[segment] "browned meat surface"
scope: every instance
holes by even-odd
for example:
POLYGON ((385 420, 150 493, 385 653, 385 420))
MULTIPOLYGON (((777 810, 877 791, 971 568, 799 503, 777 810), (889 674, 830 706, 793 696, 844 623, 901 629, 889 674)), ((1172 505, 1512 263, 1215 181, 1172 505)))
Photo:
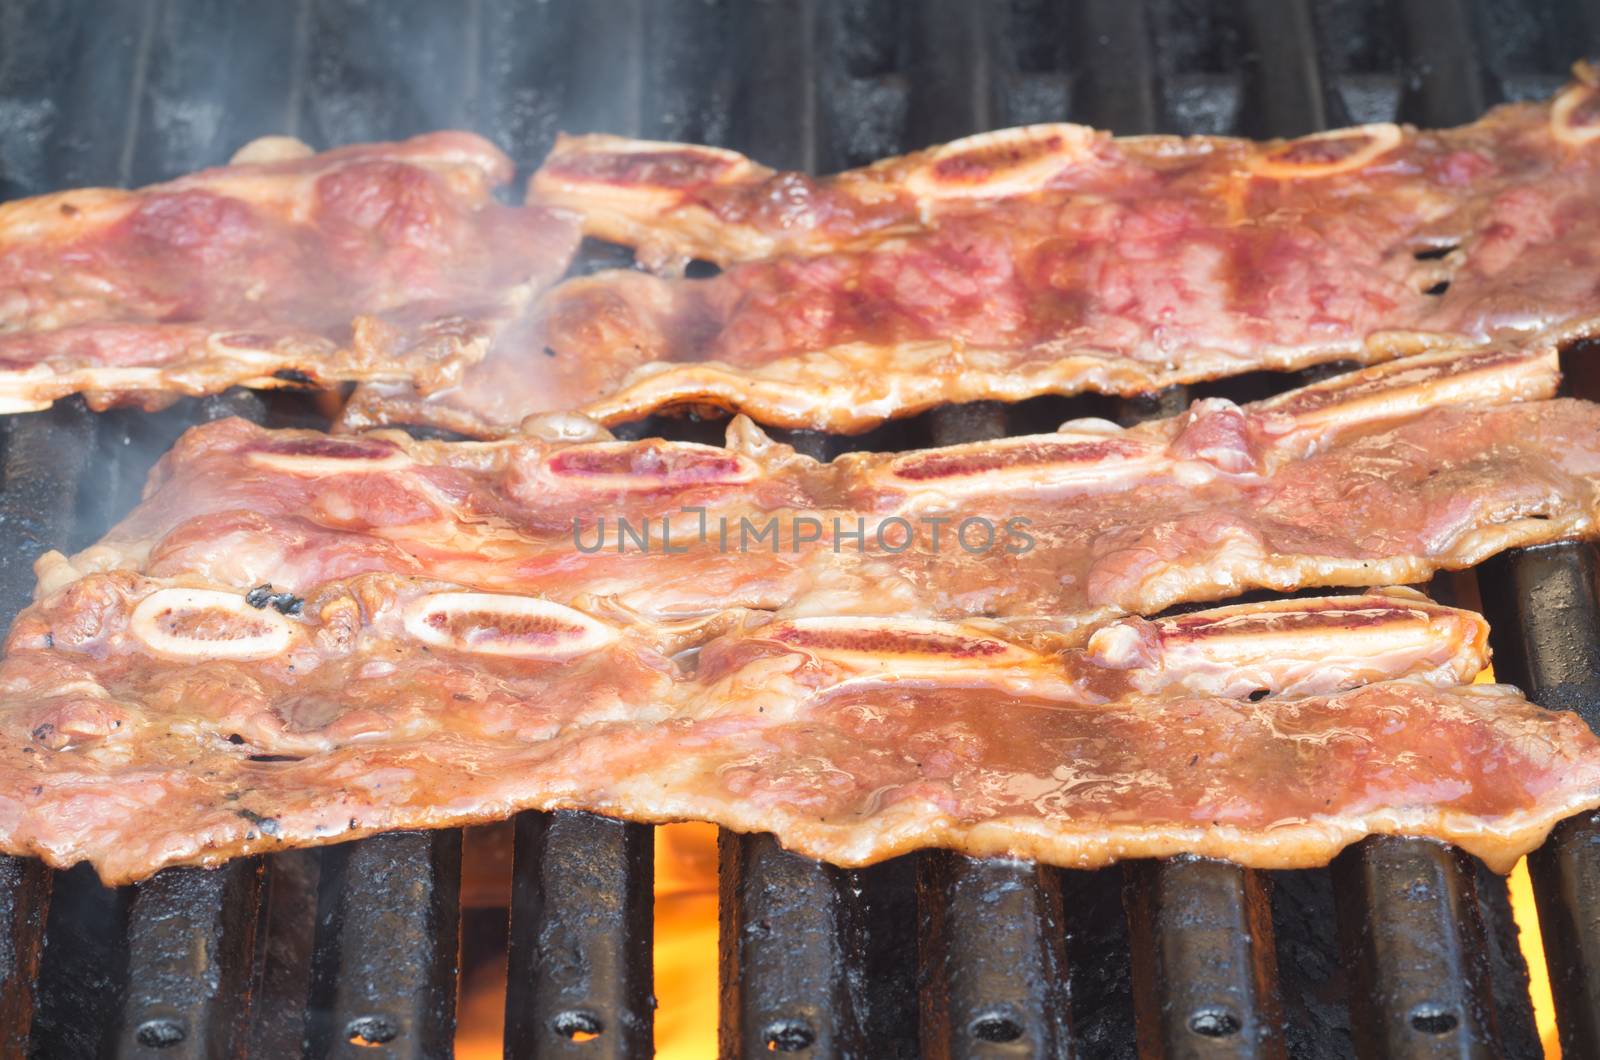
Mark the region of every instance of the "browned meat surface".
POLYGON ((774 833, 795 850, 850 865, 929 845, 1083 866, 1189 850, 1265 867, 1317 865, 1365 834, 1400 833, 1452 841, 1504 870, 1563 817, 1600 803, 1600 744, 1576 718, 1537 709, 1510 688, 1468 685, 1487 662, 1483 622, 1400 590, 1357 598, 1246 605, 1154 621, 1120 616, 1259 587, 1408 582, 1510 546, 1592 534, 1600 501, 1600 406, 1557 398, 1554 349, 1513 345, 1395 360, 1248 406, 1204 400, 1182 416, 1129 429, 1079 420, 1051 434, 900 454, 859 453, 818 464, 736 421, 728 447, 607 439, 575 416, 541 419, 536 434, 484 443, 421 442, 393 432, 352 439, 224 421, 193 429, 160 463, 141 506, 91 550, 40 560, 40 599, 16 621, 0 669, 0 849, 67 864, 87 858, 112 883, 182 864, 387 830, 498 819, 523 808, 579 807, 642 820, 699 819, 774 833))
POLYGON ((580 211, 587 233, 636 245, 644 262, 670 274, 691 257, 722 263, 727 271, 706 280, 619 270, 569 281, 550 291, 518 329, 457 385, 422 400, 402 386, 363 386, 348 413, 348 426, 416 421, 481 435, 505 433, 531 412, 578 409, 611 424, 669 406, 740 409, 767 424, 849 431, 942 403, 1086 391, 1127 394, 1263 368, 1286 369, 1343 358, 1372 362, 1429 348, 1585 333, 1600 289, 1600 88, 1586 65, 1575 83, 1549 103, 1504 106, 1465 128, 1429 132, 1383 124, 1269 144, 1219 138, 1113 137, 1076 126, 1045 126, 983 135, 826 179, 776 172, 723 150, 594 136, 563 139, 533 182, 532 200, 580 211))
POLYGON ((1130 618, 1103 628, 1080 649, 1019 635, 1003 624, 831 618, 741 621, 702 641, 618 616, 593 601, 586 611, 527 596, 475 593, 428 579, 378 573, 317 584, 293 607, 185 578, 155 579, 119 572, 87 576, 48 596, 19 617, 0 667, 0 848, 65 865, 87 858, 108 882, 132 881, 170 863, 213 863, 246 852, 341 840, 380 830, 494 820, 526 807, 577 807, 644 820, 702 818, 740 829, 770 829, 796 851, 850 865, 931 844, 1077 866, 1189 850, 1271 867, 1316 865, 1367 833, 1400 832, 1453 841, 1503 870, 1563 816, 1600 803, 1600 744, 1575 717, 1537 709, 1508 687, 1465 685, 1486 661, 1482 620, 1403 593, 1226 608, 1157 622, 1130 618))
POLYGON ((370 379, 409 383, 423 394, 457 382, 507 324, 522 317, 537 291, 560 275, 577 243, 576 225, 560 210, 501 206, 490 193, 512 176, 511 162, 481 138, 465 133, 438 133, 399 143, 347 147, 316 155, 295 141, 262 140, 245 148, 233 164, 136 191, 94 188, 74 190, 0 205, 0 412, 37 409, 73 392, 83 392, 94 407, 127 402, 156 408, 180 394, 211 393, 233 385, 272 386, 370 379))
MULTIPOLYGON (((1152 614, 1179 602, 1215 600, 1249 589, 1418 582, 1437 569, 1469 566, 1504 548, 1594 534, 1600 484, 1600 407, 1570 399, 1541 400, 1556 388, 1554 352, 1514 348, 1395 361, 1246 407, 1208 399, 1181 416, 1124 430, 1102 421, 1075 421, 1050 434, 902 454, 851 454, 826 465, 801 456, 737 421, 727 449, 674 442, 515 439, 482 443, 417 442, 397 433, 348 440, 227 421, 191 430, 159 466, 144 504, 98 545, 68 560, 52 553, 39 567, 46 592, 84 573, 112 568, 246 589, 266 581, 294 594, 366 572, 432 577, 471 587, 531 595, 651 624, 708 622, 733 610, 824 616, 1005 617, 1041 630, 1068 631, 1123 613, 1152 614)), ((551 420, 545 429, 577 429, 577 420, 551 420)))

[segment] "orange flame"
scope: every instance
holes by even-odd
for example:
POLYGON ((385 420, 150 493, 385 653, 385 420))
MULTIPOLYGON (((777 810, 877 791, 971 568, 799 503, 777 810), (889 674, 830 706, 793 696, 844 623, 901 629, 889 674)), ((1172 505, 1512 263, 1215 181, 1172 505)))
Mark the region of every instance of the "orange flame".
MULTIPOLYGON (((658 1002, 655 1018, 656 1056, 662 1060, 698 1060, 716 1055, 718 1007, 716 827, 693 823, 662 826, 655 828, 654 989, 658 1002)), ((502 1053, 507 968, 502 960, 481 969, 462 984, 455 1048, 456 1060, 498 1060, 502 1053)), ((464 898, 470 905, 475 897, 491 898, 493 887, 466 885, 494 869, 508 869, 509 829, 499 836, 498 850, 494 836, 473 836, 464 852, 464 898)))
MULTIPOLYGON (((1519 946, 1528 969, 1530 995, 1545 1060, 1558 1060, 1562 1056, 1558 1038, 1552 991, 1527 861, 1524 857, 1515 866, 1507 881, 1511 909, 1518 932, 1519 946)), ((1490 665, 1475 677, 1475 684, 1495 683, 1494 669, 1490 665)))
MULTIPOLYGON (((654 988, 658 1003, 655 1020, 656 1056, 662 1060, 694 1060, 717 1055, 718 996, 716 828, 710 825, 690 823, 655 828, 654 988)), ((1519 944, 1529 970, 1531 999, 1546 1060, 1561 1058, 1551 988, 1526 859, 1518 863, 1508 880, 1511 907, 1519 932, 1519 944)), ((502 1054, 506 966, 502 963, 463 984, 456 1047, 457 1060, 497 1060, 502 1054)), ((1486 670, 1477 681, 1493 682, 1492 670, 1486 670)))
POLYGON ((1537 1028, 1546 1060, 1559 1060, 1562 1054, 1558 1038, 1552 991, 1527 861, 1525 857, 1517 863, 1508 879, 1508 888, 1513 917, 1518 929, 1519 946, 1528 968, 1530 991, 1537 1028))
POLYGON ((498 1060, 503 1054, 504 1011, 507 977, 505 964, 497 963, 491 972, 464 982, 458 1009, 458 1019, 454 1054, 457 1060, 498 1060))
POLYGON ((716 827, 706 824, 690 823, 657 827, 656 848, 654 971, 658 1007, 655 1019, 655 1041, 657 1060, 699 1060, 717 1055, 718 990, 716 827))

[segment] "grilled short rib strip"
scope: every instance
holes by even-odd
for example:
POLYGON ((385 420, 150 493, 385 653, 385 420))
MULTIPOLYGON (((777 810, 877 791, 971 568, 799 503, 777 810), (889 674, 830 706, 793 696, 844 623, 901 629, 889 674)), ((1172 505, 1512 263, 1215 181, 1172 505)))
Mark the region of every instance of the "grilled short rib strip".
POLYGON ((1222 138, 1115 138, 1077 126, 1057 125, 989 133, 822 180, 773 171, 725 150, 594 136, 563 139, 533 181, 533 200, 581 211, 587 233, 638 245, 641 259, 669 271, 693 257, 722 263, 727 271, 705 280, 615 270, 565 282, 542 299, 521 341, 504 345, 453 389, 425 402, 392 387, 364 387, 348 414, 351 426, 420 421, 480 435, 506 431, 531 411, 578 408, 608 423, 634 419, 662 406, 714 406, 744 411, 767 425, 849 431, 943 403, 1094 391, 1126 395, 1258 369, 1289 369, 1343 358, 1370 362, 1444 345, 1470 347, 1520 334, 1577 335, 1567 324, 1594 311, 1600 281, 1600 90, 1588 66, 1551 103, 1502 106, 1472 125, 1436 133, 1380 124, 1269 144, 1222 138))
POLYGON ((38 409, 67 394, 83 391, 94 408, 123 402, 158 408, 180 394, 212 393, 233 386, 325 385, 354 378, 405 381, 424 393, 455 382, 542 288, 561 274, 578 242, 574 220, 557 210, 500 205, 490 194, 512 176, 511 162, 489 143, 467 133, 438 133, 398 143, 351 146, 314 155, 302 144, 277 138, 248 145, 231 165, 135 191, 90 187, 0 205, 0 412, 38 409))
POLYGON ((332 580, 376 572, 433 577, 481 589, 529 594, 657 625, 717 622, 729 612, 1015 619, 1041 631, 1068 632, 1125 613, 1152 614, 1178 603, 1220 599, 1249 589, 1420 582, 1437 569, 1467 567, 1504 548, 1593 535, 1600 492, 1600 405, 1547 397, 1556 389, 1555 351, 1515 348, 1459 356, 1449 351, 1375 366, 1249 406, 1207 399, 1180 416, 1123 430, 1103 421, 1073 421, 1055 433, 900 454, 852 453, 826 465, 799 455, 737 420, 727 448, 659 441, 512 439, 479 443, 419 442, 397 433, 345 439, 226 421, 191 430, 158 467, 145 502, 100 543, 69 561, 53 553, 39 564, 45 592, 92 570, 119 569, 246 589, 266 582, 296 594, 332 580))
POLYGON ((0 669, 0 848, 62 865, 89 859, 108 883, 136 880, 170 863, 213 864, 240 853, 335 841, 393 828, 445 826, 498 818, 524 808, 578 807, 641 820, 707 819, 740 829, 772 830, 793 850, 851 865, 930 845, 1083 866, 1189 850, 1269 867, 1316 865, 1364 834, 1398 831, 1457 843, 1503 871, 1562 817, 1600 802, 1600 744, 1575 717, 1537 709, 1508 687, 1465 685, 1486 661, 1482 620, 1402 593, 1224 608, 1161 621, 1121 620, 1074 650, 1017 637, 1003 625, 846 618, 751 621, 706 639, 689 663, 672 636, 531 597, 471 592, 430 580, 383 574, 320 583, 287 616, 234 590, 118 572, 86 576, 27 609, 13 628, 0 669))

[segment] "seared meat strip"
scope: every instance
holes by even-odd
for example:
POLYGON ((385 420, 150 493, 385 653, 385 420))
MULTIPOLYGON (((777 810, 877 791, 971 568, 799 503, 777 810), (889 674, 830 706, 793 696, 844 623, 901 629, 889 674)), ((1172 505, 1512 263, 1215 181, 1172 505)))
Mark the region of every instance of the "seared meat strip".
MULTIPOLYGON (((371 571, 432 577, 478 588, 529 594, 657 625, 719 621, 738 609, 784 614, 1013 618, 1041 631, 1068 632, 1122 613, 1153 614, 1176 603, 1220 599, 1247 589, 1416 582, 1442 567, 1467 567, 1504 548, 1593 534, 1600 497, 1600 405, 1548 397, 1556 387, 1555 351, 1514 349, 1432 353, 1367 369, 1248 406, 1207 399, 1180 416, 1124 430, 1103 421, 1073 421, 1056 433, 900 454, 854 453, 824 465, 773 442, 746 421, 735 421, 728 449, 686 443, 519 439, 482 443, 420 443, 395 432, 348 440, 227 421, 191 430, 158 467, 145 503, 100 543, 69 561, 54 553, 39 562, 44 592, 93 570, 124 569, 245 589, 267 582, 292 593, 371 571)), ((545 429, 578 429, 565 418, 545 429)))
POLYGON ((341 840, 392 828, 447 826, 503 817, 523 808, 577 807, 641 820, 708 819, 738 829, 771 829, 794 850, 851 865, 931 844, 1078 866, 1189 850, 1269 867, 1318 865, 1366 833, 1401 832, 1456 842, 1503 871, 1563 816, 1600 803, 1600 744, 1576 718, 1535 708, 1508 687, 1465 685, 1486 661, 1482 620, 1403 593, 1228 608, 1154 622, 1134 618, 1105 627, 1076 651, 1016 637, 1004 626, 831 618, 752 622, 707 639, 685 657, 685 639, 531 597, 470 592, 431 580, 375 574, 313 586, 289 616, 235 591, 120 572, 87 576, 33 605, 17 620, 0 666, 0 848, 64 865, 89 859, 108 883, 127 882, 174 863, 213 864, 242 853, 341 840))
POLYGON ((78 189, 0 205, 0 412, 39 409, 70 393, 83 392, 94 408, 122 402, 157 408, 181 394, 211 393, 233 386, 325 385, 354 378, 406 381, 423 394, 456 381, 508 323, 521 318, 536 292, 560 275, 577 244, 576 224, 559 210, 499 205, 490 193, 513 175, 510 161, 489 143, 467 133, 438 133, 398 143, 352 146, 314 155, 298 142, 274 139, 246 146, 232 164, 140 190, 78 189))
POLYGON ((364 387, 348 413, 348 425, 428 422, 475 434, 504 433, 530 412, 574 408, 612 424, 667 406, 713 406, 744 411, 765 424, 849 432, 942 403, 1093 391, 1126 395, 1258 369, 1289 369, 1343 358, 1371 362, 1441 346, 1471 347, 1516 336, 1572 337, 1600 295, 1600 94, 1594 69, 1580 66, 1579 80, 1549 103, 1502 106, 1471 126, 1435 132, 1379 124, 1268 144, 1223 138, 1113 137, 1077 126, 1055 125, 989 133, 822 180, 773 171, 725 150, 593 136, 564 139, 534 179, 531 200, 580 210, 587 233, 638 245, 643 261, 668 271, 695 257, 727 266, 713 279, 682 279, 621 270, 572 280, 547 293, 517 341, 504 344, 457 387, 420 402, 402 387, 364 387))

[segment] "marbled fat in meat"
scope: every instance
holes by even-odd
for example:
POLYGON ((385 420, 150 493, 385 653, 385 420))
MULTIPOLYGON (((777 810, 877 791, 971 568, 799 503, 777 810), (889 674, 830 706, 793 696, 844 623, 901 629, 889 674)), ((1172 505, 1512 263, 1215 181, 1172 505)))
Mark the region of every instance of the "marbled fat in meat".
POLYGON ((1565 340, 1596 333, 1593 311, 1600 294, 1600 112, 1595 70, 1580 64, 1576 81, 1550 101, 1501 106, 1469 126, 1436 132, 1379 124, 1279 142, 1152 136, 1119 139, 1075 125, 1041 126, 989 133, 823 179, 774 171, 724 150, 592 136, 564 138, 534 178, 530 200, 581 212, 586 234, 631 245, 660 275, 625 269, 576 278, 549 290, 517 332, 453 386, 424 399, 400 386, 362 386, 346 414, 347 426, 426 422, 477 435, 506 434, 530 413, 575 408, 609 423, 637 419, 660 407, 733 409, 775 426, 850 432, 941 404, 1089 391, 1125 395, 1261 369, 1285 370, 1345 359, 1370 363, 1439 346, 1467 350, 1513 339, 1565 340), (722 274, 698 280, 675 275, 690 258, 720 263, 722 274))
POLYGON ((157 469, 146 501, 99 544, 70 560, 52 555, 40 567, 46 590, 91 570, 127 569, 162 578, 188 575, 245 589, 265 580, 295 591, 364 573, 426 575, 484 590, 538 595, 580 607, 583 600, 654 623, 713 623, 729 612, 1018 620, 1062 634, 1126 613, 1150 614, 1179 603, 1221 599, 1251 589, 1423 582, 1436 569, 1468 567, 1505 548, 1595 535, 1600 503, 1600 406, 1552 396, 1557 379, 1554 349, 1506 347, 1460 355, 1449 350, 1393 361, 1246 406, 1209 398, 1179 416, 1126 429, 1099 421, 1067 423, 1059 432, 900 454, 853 453, 819 464, 737 420, 726 448, 677 442, 515 438, 483 443, 427 443, 380 431, 342 448, 316 432, 270 431, 232 420, 188 432, 157 469))
POLYGON ((994 624, 858 619, 747 621, 686 643, 680 631, 519 595, 474 593, 426 578, 374 573, 315 585, 293 616, 253 605, 236 591, 121 571, 88 575, 47 596, 17 619, 0 666, 0 849, 65 865, 88 859, 108 883, 130 882, 170 864, 216 864, 235 855, 337 841, 389 829, 462 825, 532 808, 580 808, 649 822, 693 818, 775 833, 791 849, 850 866, 933 845, 1081 867, 1190 850, 1267 868, 1318 865, 1367 833, 1417 834, 1455 843, 1504 870, 1564 816, 1600 804, 1600 742, 1573 716, 1539 709, 1508 687, 1467 685, 1487 660, 1484 622, 1405 591, 1225 608, 1169 620, 1113 622, 1076 649, 994 624))
POLYGON ((36 409, 78 391, 95 407, 128 403, 156 408, 182 394, 214 393, 230 386, 323 385, 358 379, 402 380, 423 394, 456 383, 542 288, 561 274, 577 244, 575 220, 556 209, 502 206, 491 193, 511 178, 511 162, 489 143, 467 133, 437 133, 398 143, 345 147, 315 155, 291 141, 248 146, 234 164, 139 190, 78 189, 0 205, 0 412, 36 409))

